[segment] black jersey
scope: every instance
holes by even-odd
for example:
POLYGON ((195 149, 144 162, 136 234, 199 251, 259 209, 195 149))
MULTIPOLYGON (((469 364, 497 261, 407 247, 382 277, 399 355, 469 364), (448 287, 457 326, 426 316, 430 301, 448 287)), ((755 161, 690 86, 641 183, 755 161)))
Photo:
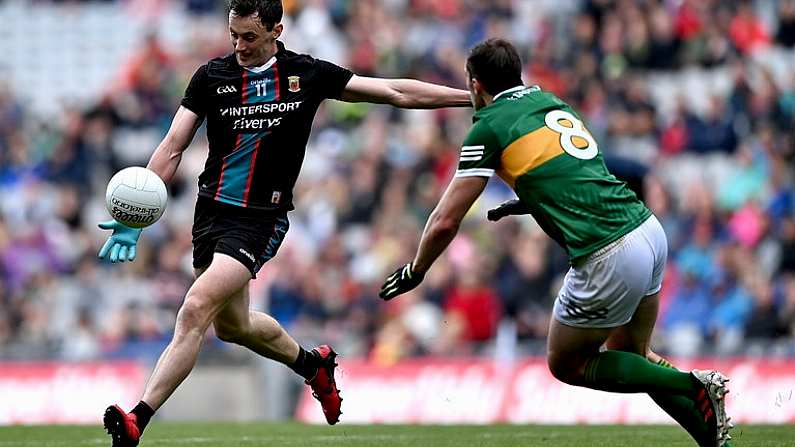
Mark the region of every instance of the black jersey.
POLYGON ((209 143, 209 155, 203 171, 199 177, 199 194, 228 204, 259 210, 292 210, 292 191, 302 164, 313 119, 320 103, 327 98, 338 98, 353 75, 348 69, 287 50, 277 40, 278 50, 273 60, 257 71, 241 68, 233 54, 212 60, 198 69, 191 80, 181 104, 198 115, 207 118, 207 132, 209 143))

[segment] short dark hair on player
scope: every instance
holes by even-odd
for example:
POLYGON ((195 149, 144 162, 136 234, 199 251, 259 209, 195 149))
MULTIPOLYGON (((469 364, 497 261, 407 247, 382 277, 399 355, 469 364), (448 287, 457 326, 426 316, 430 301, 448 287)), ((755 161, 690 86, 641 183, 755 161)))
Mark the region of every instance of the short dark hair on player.
POLYGON ((281 0, 229 0, 229 10, 234 12, 234 14, 240 17, 245 17, 257 13, 261 22, 269 32, 276 24, 281 22, 283 14, 283 8, 281 0))
POLYGON ((467 60, 466 67, 470 77, 479 80, 488 94, 495 95, 510 88, 522 85, 522 64, 518 52, 512 44, 504 39, 493 38, 480 43, 472 48, 467 60))

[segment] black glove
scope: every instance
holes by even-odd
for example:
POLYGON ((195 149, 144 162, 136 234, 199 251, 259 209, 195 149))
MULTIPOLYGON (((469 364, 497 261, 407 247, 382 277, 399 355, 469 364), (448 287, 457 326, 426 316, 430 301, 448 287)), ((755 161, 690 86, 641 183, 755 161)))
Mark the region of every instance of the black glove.
POLYGON ((488 211, 487 214, 487 219, 491 221, 497 221, 506 216, 511 215, 515 215, 530 214, 530 210, 528 206, 524 204, 518 199, 513 199, 502 203, 497 207, 488 211))
POLYGON ((398 295, 402 294, 411 290, 418 286, 424 278, 424 273, 420 273, 412 271, 413 263, 409 263, 399 268, 386 278, 379 292, 379 297, 386 301, 390 300, 398 295))

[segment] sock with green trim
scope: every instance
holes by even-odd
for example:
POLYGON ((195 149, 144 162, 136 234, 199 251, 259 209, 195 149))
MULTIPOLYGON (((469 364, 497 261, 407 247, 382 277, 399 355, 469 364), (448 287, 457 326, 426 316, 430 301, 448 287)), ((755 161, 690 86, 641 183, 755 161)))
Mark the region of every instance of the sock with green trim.
POLYGON ((691 374, 668 368, 651 363, 645 357, 632 353, 614 350, 608 350, 600 353, 588 361, 585 369, 584 386, 594 389, 612 392, 625 393, 660 393, 682 395, 691 398, 699 390, 691 374))
POLYGON ((676 369, 669 361, 664 358, 661 357, 659 361, 656 362, 657 365, 660 366, 667 368, 676 369))

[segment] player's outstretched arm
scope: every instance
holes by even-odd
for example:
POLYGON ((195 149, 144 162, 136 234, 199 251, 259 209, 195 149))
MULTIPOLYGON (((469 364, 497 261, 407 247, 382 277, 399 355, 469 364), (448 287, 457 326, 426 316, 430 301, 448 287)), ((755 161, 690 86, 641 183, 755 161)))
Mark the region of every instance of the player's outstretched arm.
POLYGON ((428 269, 454 238, 458 231, 461 221, 474 202, 484 189, 488 181, 488 177, 471 176, 454 178, 426 224, 417 253, 413 261, 398 269, 386 279, 379 293, 380 298, 389 300, 416 287, 422 280, 428 269))
POLYGON ((183 153, 192 140, 203 119, 195 113, 183 106, 180 106, 177 111, 172 121, 169 131, 153 153, 148 163, 147 168, 155 172, 166 184, 170 183, 177 170, 183 153))
POLYGON ((426 109, 448 107, 471 107, 471 101, 469 91, 434 84, 412 79, 390 79, 366 77, 354 75, 344 89, 340 99, 347 102, 367 102, 387 104, 402 108, 409 108, 426 109))

